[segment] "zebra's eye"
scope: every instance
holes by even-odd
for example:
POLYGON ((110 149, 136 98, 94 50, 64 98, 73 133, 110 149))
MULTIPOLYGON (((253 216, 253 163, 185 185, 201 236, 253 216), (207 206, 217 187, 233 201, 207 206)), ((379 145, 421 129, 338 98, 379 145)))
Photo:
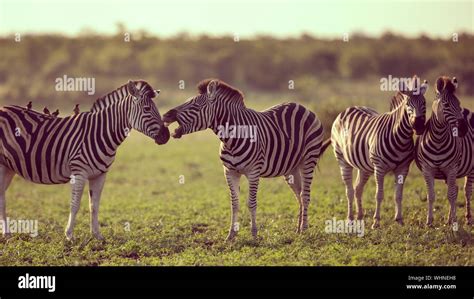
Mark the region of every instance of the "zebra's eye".
POLYGON ((151 107, 149 106, 144 106, 144 111, 146 112, 150 112, 151 111, 151 107))

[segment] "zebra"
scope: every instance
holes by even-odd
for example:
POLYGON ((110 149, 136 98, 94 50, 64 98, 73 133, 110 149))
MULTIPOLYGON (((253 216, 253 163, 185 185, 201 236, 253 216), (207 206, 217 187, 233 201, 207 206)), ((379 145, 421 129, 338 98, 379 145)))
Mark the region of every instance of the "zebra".
POLYGON ((395 176, 395 199, 396 203, 395 214, 395 219, 399 224, 403 224, 402 209, 403 185, 414 155, 413 130, 418 135, 423 133, 425 122, 426 101, 424 95, 428 87, 427 81, 419 85, 419 79, 415 76, 409 84, 400 81, 399 90, 392 99, 390 112, 379 114, 371 108, 358 106, 350 107, 338 115, 333 124, 331 132, 331 139, 335 155, 339 165, 343 182, 346 188, 347 205, 348 209, 347 218, 350 222, 354 219, 353 210, 354 194, 356 199, 357 215, 358 221, 363 219, 362 199, 363 189, 370 176, 374 173, 376 184, 376 206, 372 228, 374 229, 380 226, 380 210, 384 195, 383 183, 385 175, 392 171, 395 176), (355 191, 352 181, 352 170, 357 168, 357 177, 355 191))
POLYGON ((247 204, 251 215, 251 232, 253 239, 257 237, 256 209, 257 205, 257 192, 260 178, 284 176, 299 203, 299 211, 297 232, 302 232, 308 228, 307 211, 310 200, 310 189, 313 177, 313 172, 319 158, 330 143, 329 139, 323 142, 323 126, 315 114, 297 103, 283 103, 260 112, 245 107, 243 92, 218 79, 207 79, 200 82, 197 87, 199 94, 191 98, 183 104, 172 109, 162 116, 166 126, 176 121, 179 125, 172 135, 176 139, 183 135, 209 128, 221 139, 220 158, 223 164, 224 174, 230 191, 231 209, 231 223, 226 240, 230 241, 234 239, 239 229, 238 219, 239 205, 239 187, 241 174, 247 177, 249 185, 249 191, 247 204), (237 135, 236 130, 239 128, 249 131, 253 130, 255 139, 250 138, 252 133, 237 135))
POLYGON ((458 85, 457 79, 444 76, 438 78, 435 85, 436 91, 436 98, 433 103, 431 116, 427 122, 426 131, 416 139, 416 150, 415 163, 423 174, 428 192, 427 200, 428 204, 427 219, 426 224, 432 227, 433 219, 433 205, 435 198, 434 179, 442 179, 446 181, 448 188, 447 194, 450 205, 448 220, 448 225, 457 225, 456 218, 456 202, 458 191, 455 179, 465 177, 464 189, 466 204, 466 211, 465 216, 467 224, 472 224, 472 220, 470 208, 470 201, 472 194, 472 184, 474 180, 474 114, 465 108, 461 108, 459 99, 454 95, 458 85))
MULTIPOLYGON (((165 144, 169 138, 168 128, 164 127, 160 114, 152 99, 158 94, 146 81, 129 81, 128 83, 96 100, 89 112, 85 112, 63 118, 59 117, 53 118, 44 114, 15 105, 0 108, 0 219, 6 223, 6 214, 5 193, 13 177, 17 174, 27 180, 41 184, 58 184, 70 182, 72 187, 69 217, 65 233, 67 239, 72 241, 74 226, 86 180, 89 181, 89 200, 91 232, 96 239, 104 239, 99 230, 98 215, 99 203, 107 172, 114 160, 117 149, 133 128, 154 139, 157 144, 165 144)), ((8 237, 9 233, 8 227, 3 224, 3 234, 8 237)))

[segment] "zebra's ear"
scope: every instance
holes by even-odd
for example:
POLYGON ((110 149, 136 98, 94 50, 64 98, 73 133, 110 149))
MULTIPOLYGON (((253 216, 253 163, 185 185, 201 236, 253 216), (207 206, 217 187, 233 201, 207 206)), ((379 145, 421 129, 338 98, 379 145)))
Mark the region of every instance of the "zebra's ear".
POLYGON ((456 77, 453 77, 452 80, 452 82, 455 88, 457 89, 458 87, 458 81, 456 77))
POLYGON ((420 95, 424 95, 428 89, 429 87, 427 79, 426 81, 425 79, 422 85, 421 83, 420 90, 420 95))
POLYGON ((127 84, 127 88, 130 95, 135 96, 133 97, 138 98, 139 96, 139 92, 135 85, 135 83, 133 81, 129 80, 127 84))
POLYGON ((437 93, 441 93, 443 91, 445 83, 443 78, 441 77, 439 77, 436 82, 436 91, 437 93))
POLYGON ((213 100, 215 97, 217 92, 218 84, 219 84, 217 80, 211 80, 208 85, 207 88, 207 93, 210 100, 213 100))

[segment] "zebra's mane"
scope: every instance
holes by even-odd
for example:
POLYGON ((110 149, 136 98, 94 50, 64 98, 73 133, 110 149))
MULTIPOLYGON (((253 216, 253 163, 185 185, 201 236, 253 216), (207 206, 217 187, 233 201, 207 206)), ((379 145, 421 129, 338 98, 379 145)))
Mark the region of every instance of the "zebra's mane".
POLYGON ((470 126, 474 129, 474 113, 469 110, 470 109, 464 108, 462 109, 462 113, 464 117, 470 126))
POLYGON ((403 101, 405 100, 405 96, 402 92, 398 91, 392 98, 391 100, 390 107, 390 111, 392 111, 398 108, 403 101))
MULTIPOLYGON (((112 104, 120 101, 128 95, 130 94, 127 87, 126 83, 115 90, 104 95, 98 98, 94 103, 89 112, 96 112, 101 110, 111 105, 112 104)), ((151 86, 146 82, 142 80, 137 81, 133 81, 135 84, 140 94, 147 97, 152 98, 155 96, 155 92, 151 86)))
POLYGON ((90 112, 96 112, 101 110, 111 105, 111 104, 119 101, 128 94, 128 91, 126 85, 123 85, 119 87, 119 88, 100 97, 96 100, 90 110, 90 112))
POLYGON ((210 82, 214 80, 218 80, 218 88, 222 91, 226 92, 229 95, 234 98, 239 98, 242 102, 243 104, 244 100, 244 94, 239 90, 222 81, 218 79, 206 79, 202 81, 197 85, 197 88, 200 94, 203 94, 207 92, 207 88, 210 82))

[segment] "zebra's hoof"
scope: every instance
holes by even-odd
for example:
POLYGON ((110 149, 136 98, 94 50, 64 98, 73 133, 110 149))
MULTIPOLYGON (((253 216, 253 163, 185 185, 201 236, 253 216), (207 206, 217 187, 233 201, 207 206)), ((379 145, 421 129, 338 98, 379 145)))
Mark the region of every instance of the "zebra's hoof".
POLYGON ((364 216, 361 212, 359 215, 358 213, 357 220, 363 220, 364 216))
POLYGON ((93 237, 98 240, 100 241, 104 241, 105 239, 102 234, 97 232, 98 233, 93 233, 93 237))
POLYGON ((428 219, 426 223, 426 226, 429 227, 433 227, 433 219, 428 219))
POLYGON ((72 242, 74 241, 74 237, 72 232, 65 232, 65 236, 67 240, 67 241, 72 242))
POLYGON ((399 225, 403 226, 404 224, 403 219, 399 218, 400 219, 395 219, 395 220, 399 225))
POLYGON ((3 233, 3 238, 6 240, 10 239, 12 236, 10 232, 5 232, 7 233, 3 233))
POLYGON ((251 230, 252 236, 255 240, 257 238, 258 230, 257 229, 253 229, 251 230))
POLYGON ((308 225, 306 224, 307 225, 302 225, 300 229, 300 233, 302 233, 308 229, 308 225))
POLYGON ((380 222, 377 220, 376 222, 375 220, 371 227, 372 229, 376 229, 380 228, 380 222))
POLYGON ((446 222, 446 226, 452 226, 456 221, 452 219, 450 219, 446 222))
POLYGON ((233 230, 229 231, 229 232, 226 238, 226 242, 230 242, 234 240, 237 234, 234 230, 233 230))

